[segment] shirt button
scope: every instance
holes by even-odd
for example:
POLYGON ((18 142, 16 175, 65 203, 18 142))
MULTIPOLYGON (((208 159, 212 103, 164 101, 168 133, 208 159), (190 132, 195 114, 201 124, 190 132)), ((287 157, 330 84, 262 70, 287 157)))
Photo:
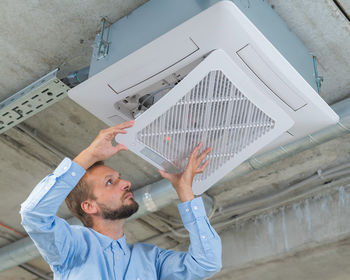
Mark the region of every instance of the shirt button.
POLYGON ((77 173, 73 172, 71 174, 73 177, 77 175, 75 174, 77 173))
POLYGON ((207 237, 204 235, 202 235, 202 239, 205 239, 207 237))
POLYGON ((196 206, 193 207, 195 211, 196 210, 199 208, 196 206))
POLYGON ((185 211, 188 212, 189 212, 189 208, 186 208, 185 211))
POLYGON ((140 276, 139 278, 138 276, 136 280, 140 280, 140 276))
POLYGON ((66 166, 65 165, 63 169, 66 170, 69 168, 66 166))

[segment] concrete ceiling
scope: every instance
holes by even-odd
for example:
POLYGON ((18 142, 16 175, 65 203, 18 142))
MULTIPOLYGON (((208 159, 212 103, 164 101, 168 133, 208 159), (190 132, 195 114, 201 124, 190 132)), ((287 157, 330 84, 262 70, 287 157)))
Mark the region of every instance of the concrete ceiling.
POLYGON ((333 243, 322 246, 316 250, 306 250, 301 253, 288 256, 282 259, 274 260, 263 263, 256 264, 254 267, 248 267, 225 273, 219 278, 222 280, 227 280, 231 279, 240 280, 252 280, 261 279, 278 280, 282 279, 286 280, 305 279, 326 279, 339 280, 346 279, 350 273, 350 269, 348 265, 348 260, 350 256, 350 242, 348 239, 340 242, 333 243))
MULTIPOLYGON (((0 4, 0 101, 10 96, 55 68, 60 67, 60 77, 64 77, 68 72, 89 66, 93 40, 100 27, 100 20, 104 15, 113 22, 126 15, 147 0, 112 0, 50 1, 38 0, 18 1, 2 0, 0 4)), ((350 14, 350 6, 347 0, 336 1, 328 0, 269 0, 267 1, 317 58, 319 73, 324 79, 320 94, 329 105, 350 96, 350 24, 343 12, 350 14), (342 5, 343 13, 336 4, 342 5)), ((220 206, 247 200, 252 200, 272 194, 295 182, 313 174, 319 169, 323 169, 350 161, 350 136, 344 136, 279 162, 260 170, 230 181, 209 190, 209 195, 215 197, 220 206)), ((20 206, 35 185, 59 163, 62 157, 44 147, 21 129, 13 128, 0 136, 0 222, 24 233, 18 213, 20 206)), ((268 262, 254 263, 244 268, 236 268, 232 271, 226 267, 224 273, 213 279, 289 279, 285 275, 293 275, 295 279, 348 279, 348 265, 344 260, 348 259, 349 241, 344 243, 334 242, 290 255, 283 255, 268 262)), ((100 129, 106 127, 103 123, 69 99, 66 98, 24 122, 27 127, 33 130, 38 138, 71 157, 77 154, 90 143, 100 129)), ((124 152, 113 159, 108 163, 119 171, 123 177, 130 179, 135 189, 160 179, 156 169, 130 152, 124 152)), ((165 230, 164 223, 150 215, 126 224, 126 234, 130 242, 144 240, 165 230)), ((0 273, 0 279, 41 279, 21 267, 16 267, 0 273)), ((167 248, 182 248, 180 244, 186 244, 182 239, 163 237, 151 240, 158 245, 167 248)), ((21 238, 18 234, 0 226, 0 247, 21 238)), ((49 275, 49 267, 39 258, 27 264, 49 275)), ((165 208, 161 213, 177 217, 174 205, 165 208)), ((64 217, 71 216, 63 205, 58 213, 64 217)))

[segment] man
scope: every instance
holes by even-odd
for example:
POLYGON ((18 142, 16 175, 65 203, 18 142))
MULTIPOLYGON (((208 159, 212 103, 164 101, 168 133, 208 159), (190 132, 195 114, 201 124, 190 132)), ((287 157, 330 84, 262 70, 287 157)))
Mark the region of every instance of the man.
POLYGON ((202 279, 210 276, 221 268, 221 240, 207 219, 201 198, 194 198, 192 190, 192 182, 195 174, 203 172, 209 161, 202 162, 211 149, 207 149, 199 156, 200 144, 195 148, 183 173, 170 174, 160 170, 160 174, 171 182, 181 202, 178 206, 184 225, 189 232, 191 244, 188 252, 178 252, 163 249, 151 244, 138 243, 131 245, 126 243, 123 228, 125 219, 137 211, 139 205, 134 201, 130 186, 130 182, 122 179, 116 171, 109 167, 102 165, 101 161, 106 160, 118 152, 127 148, 120 144, 113 146, 112 141, 118 133, 127 133, 126 129, 132 126, 134 122, 130 121, 101 131, 94 141, 72 161, 66 157, 54 172, 42 180, 34 189, 21 208, 22 224, 53 271, 56 279, 74 279, 95 280, 130 279, 141 280, 164 279, 202 279), (82 221, 85 226, 71 226, 64 220, 56 216, 56 212, 65 198, 69 209, 82 221))

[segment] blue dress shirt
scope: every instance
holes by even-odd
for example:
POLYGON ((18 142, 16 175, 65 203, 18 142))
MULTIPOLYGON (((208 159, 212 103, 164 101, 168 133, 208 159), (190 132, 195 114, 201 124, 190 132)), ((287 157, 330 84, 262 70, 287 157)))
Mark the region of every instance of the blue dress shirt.
POLYGON ((221 240, 208 221, 201 198, 196 198, 190 201, 179 204, 178 208, 185 227, 189 233, 191 243, 188 252, 180 252, 162 249, 152 244, 140 243, 129 245, 126 241, 124 236, 118 240, 114 240, 89 228, 81 226, 71 226, 63 219, 56 216, 57 210, 66 197, 86 172, 82 167, 66 157, 53 173, 43 179, 34 189, 28 198, 21 206, 22 225, 34 242, 44 259, 49 263, 54 275, 54 279, 115 280, 123 279, 130 280, 175 279, 202 279, 212 275, 221 268, 221 240))

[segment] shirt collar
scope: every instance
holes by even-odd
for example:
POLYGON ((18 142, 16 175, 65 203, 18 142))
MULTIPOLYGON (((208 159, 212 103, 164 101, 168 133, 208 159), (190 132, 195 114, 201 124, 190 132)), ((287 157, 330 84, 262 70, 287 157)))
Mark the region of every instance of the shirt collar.
POLYGON ((128 243, 126 242, 125 233, 121 238, 117 240, 118 243, 124 254, 125 255, 129 253, 130 252, 130 248, 128 243))
POLYGON ((119 246, 122 251, 123 251, 124 255, 128 254, 130 252, 130 248, 128 243, 126 241, 125 234, 120 238, 116 240, 115 240, 96 231, 91 228, 89 228, 95 235, 98 239, 100 243, 102 248, 104 249, 108 248, 111 244, 116 244, 114 245, 119 246))

